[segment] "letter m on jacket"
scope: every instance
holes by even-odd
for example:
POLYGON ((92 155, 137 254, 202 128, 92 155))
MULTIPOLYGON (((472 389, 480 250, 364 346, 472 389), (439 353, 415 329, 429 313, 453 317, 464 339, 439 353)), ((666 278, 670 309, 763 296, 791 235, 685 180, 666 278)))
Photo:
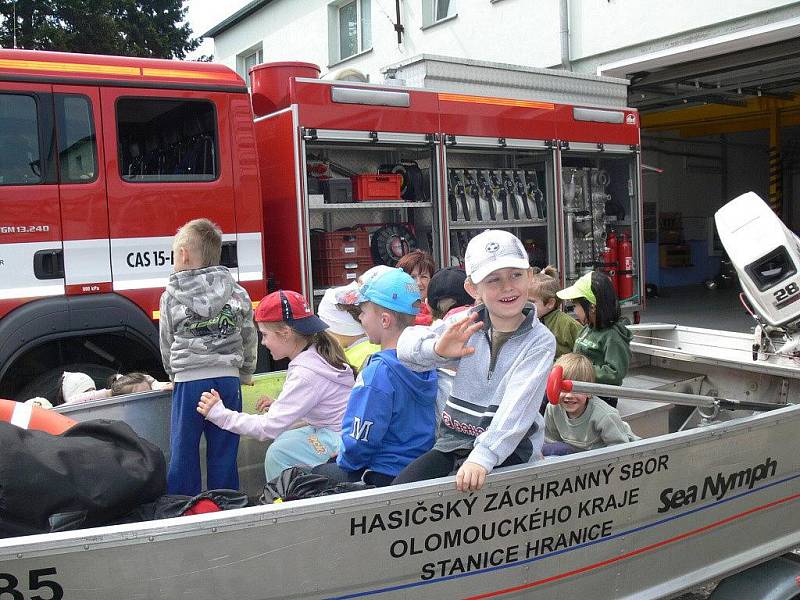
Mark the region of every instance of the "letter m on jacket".
POLYGON ((363 420, 359 417, 353 417, 353 429, 351 434, 351 437, 358 441, 368 442, 368 437, 373 421, 363 420))

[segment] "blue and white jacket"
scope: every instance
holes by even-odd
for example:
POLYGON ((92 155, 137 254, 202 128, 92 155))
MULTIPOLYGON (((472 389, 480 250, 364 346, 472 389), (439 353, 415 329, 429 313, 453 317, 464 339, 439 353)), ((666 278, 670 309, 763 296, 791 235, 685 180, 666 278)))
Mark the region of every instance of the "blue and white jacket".
POLYGON ((431 449, 435 440, 436 416, 437 375, 435 370, 413 372, 398 362, 396 350, 383 350, 372 355, 365 366, 359 374, 350 396, 342 425, 342 449, 337 459, 338 466, 348 471, 367 469, 386 475, 395 476, 414 459, 431 449))

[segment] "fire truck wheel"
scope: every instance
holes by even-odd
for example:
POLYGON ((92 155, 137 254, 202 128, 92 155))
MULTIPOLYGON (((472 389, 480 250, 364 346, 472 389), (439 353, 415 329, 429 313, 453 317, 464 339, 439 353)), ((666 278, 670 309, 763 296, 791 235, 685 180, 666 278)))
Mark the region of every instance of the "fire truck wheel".
POLYGON ((23 401, 35 397, 43 397, 53 402, 58 394, 58 387, 64 371, 87 373, 94 380, 98 390, 104 388, 109 377, 115 374, 116 370, 106 366, 89 363, 73 363, 48 370, 35 377, 16 394, 16 400, 23 401))

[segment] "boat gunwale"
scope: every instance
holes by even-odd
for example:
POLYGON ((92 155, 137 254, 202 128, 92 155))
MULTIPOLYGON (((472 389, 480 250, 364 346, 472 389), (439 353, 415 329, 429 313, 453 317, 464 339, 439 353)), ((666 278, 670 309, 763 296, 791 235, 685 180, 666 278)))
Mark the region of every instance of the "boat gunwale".
MULTIPOLYGON (((80 549, 84 551, 216 534, 266 525, 279 525, 323 514, 342 514, 371 510, 414 498, 421 500, 438 497, 453 490, 453 476, 432 480, 275 504, 189 516, 119 525, 111 525, 64 532, 39 534, 9 538, 0 541, 0 561, 68 553, 80 549)), ((756 414, 699 428, 671 433, 622 444, 502 469, 490 474, 483 491, 514 484, 520 478, 529 477, 531 481, 594 470, 601 465, 617 464, 625 460, 640 460, 668 449, 694 445, 752 428, 767 428, 786 420, 800 420, 800 405, 790 405, 765 413, 756 414)))
MULTIPOLYGON (((787 364, 777 364, 762 360, 756 361, 749 360, 743 361, 725 358, 716 358, 677 348, 671 348, 657 344, 646 343, 633 339, 630 344, 632 352, 662 358, 673 359, 678 361, 713 365, 713 366, 730 367, 745 371, 795 379, 800 377, 800 373, 797 362, 790 358, 785 359, 787 364)), ((720 332, 715 330, 662 323, 641 324, 631 325, 627 327, 633 334, 651 331, 674 331, 678 334, 683 332, 718 337, 720 332)), ((726 331, 726 338, 739 339, 749 345, 752 341, 752 334, 726 331)), ((753 351, 749 348, 726 348, 727 351, 741 352, 745 355, 750 355, 753 351)))

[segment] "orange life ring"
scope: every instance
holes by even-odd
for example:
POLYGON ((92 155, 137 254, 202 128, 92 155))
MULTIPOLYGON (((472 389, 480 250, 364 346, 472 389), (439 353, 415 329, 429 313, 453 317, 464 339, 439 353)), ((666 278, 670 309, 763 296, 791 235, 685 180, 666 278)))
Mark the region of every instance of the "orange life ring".
POLYGON ((0 399, 0 420, 24 429, 44 431, 56 435, 62 434, 78 422, 62 414, 35 406, 10 400, 0 399))

